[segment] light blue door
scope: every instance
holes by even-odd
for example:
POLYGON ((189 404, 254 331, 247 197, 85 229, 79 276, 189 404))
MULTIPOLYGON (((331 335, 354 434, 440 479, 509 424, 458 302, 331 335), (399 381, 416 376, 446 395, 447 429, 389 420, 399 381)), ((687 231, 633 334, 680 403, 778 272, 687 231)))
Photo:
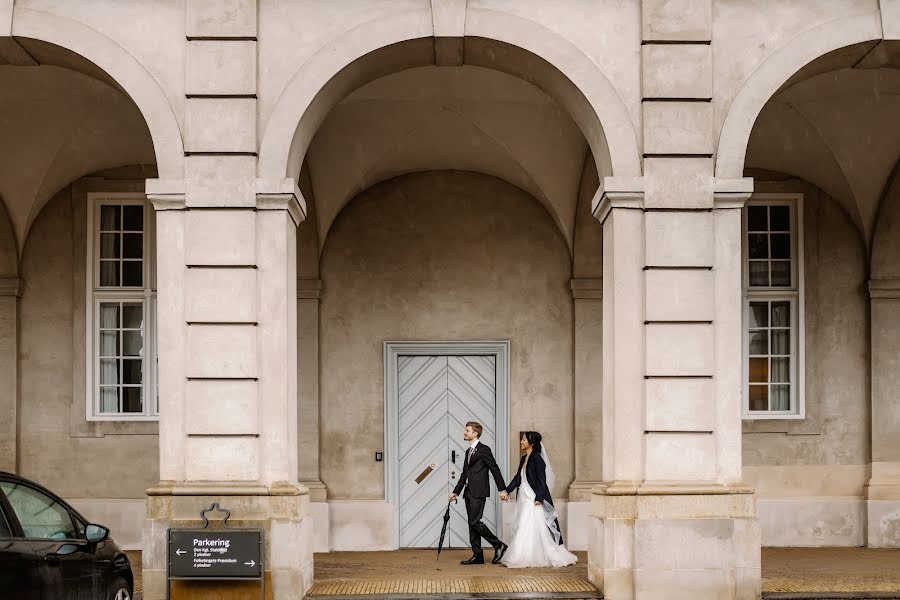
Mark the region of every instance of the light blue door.
MULTIPOLYGON (((467 444, 462 436, 466 421, 479 421, 483 426, 482 442, 495 450, 496 402, 496 368, 494 356, 400 356, 398 362, 399 422, 399 489, 400 547, 435 548, 438 542, 448 498, 461 473, 467 444)), ((461 498, 452 508, 450 526, 444 546, 469 547, 468 529, 464 503, 461 498)), ((497 493, 493 493, 485 508, 484 522, 497 533, 498 515, 497 493)))

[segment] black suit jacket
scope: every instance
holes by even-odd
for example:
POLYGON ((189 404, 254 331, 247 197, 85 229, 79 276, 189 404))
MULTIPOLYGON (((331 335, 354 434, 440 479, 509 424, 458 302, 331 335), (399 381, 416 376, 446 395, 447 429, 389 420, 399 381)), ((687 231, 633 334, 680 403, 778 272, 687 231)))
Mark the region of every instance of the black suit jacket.
MULTIPOLYGON (((546 479, 546 465, 540 454, 532 453, 525 468, 528 482, 534 491, 536 496, 536 501, 553 503, 550 491, 547 486, 546 479)), ((506 489, 507 493, 511 493, 517 489, 521 484, 521 477, 522 465, 525 461, 526 457, 524 454, 521 458, 517 474, 506 489)))
POLYGON ((465 485, 465 496, 472 498, 485 498, 490 497, 489 473, 492 475, 499 491, 505 489, 504 480, 490 448, 479 441, 476 447, 470 463, 468 455, 472 452, 471 448, 465 452, 463 471, 453 493, 459 495, 465 485))

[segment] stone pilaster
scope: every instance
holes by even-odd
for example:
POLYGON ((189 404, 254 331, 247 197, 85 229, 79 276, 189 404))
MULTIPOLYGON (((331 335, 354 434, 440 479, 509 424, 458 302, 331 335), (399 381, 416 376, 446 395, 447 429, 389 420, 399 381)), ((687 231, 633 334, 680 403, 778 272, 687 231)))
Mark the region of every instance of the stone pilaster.
POLYGON ((299 344, 297 358, 298 396, 298 448, 300 481, 309 491, 312 515, 315 523, 315 539, 314 544, 316 552, 327 552, 330 548, 330 519, 326 487, 320 476, 319 333, 319 313, 322 282, 318 279, 297 279, 297 336, 299 344))
POLYGON ((642 62, 644 177, 640 179, 606 178, 594 201, 594 213, 604 226, 603 361, 603 483, 594 488, 592 512, 595 518, 589 551, 589 575, 610 600, 698 597, 709 598, 758 598, 760 594, 760 536, 752 490, 741 483, 740 379, 741 375, 741 255, 740 210, 751 188, 746 180, 716 182, 713 175, 711 0, 642 1, 642 62))
POLYGON ((16 276, 0 276, 0 470, 17 473, 18 459, 18 396, 19 392, 18 369, 18 301, 21 296, 22 280, 16 276))
POLYGON ((868 284, 871 309, 871 370, 872 384, 871 393, 872 451, 871 475, 866 487, 867 511, 867 547, 900 547, 900 442, 896 433, 900 428, 900 411, 896 399, 896 391, 900 382, 900 278, 871 279, 868 284))
MULTIPOLYGON (((301 598, 312 582, 312 527, 308 489, 298 481, 296 228, 305 217, 305 202, 292 180, 264 181, 256 179, 256 62, 257 8, 255 0, 239 0, 226 4, 209 0, 190 0, 186 3, 185 180, 148 180, 147 194, 157 211, 158 326, 160 363, 160 483, 148 491, 147 518, 144 529, 144 598, 156 600, 165 597, 165 529, 195 526, 200 511, 214 501, 231 510, 234 523, 264 529, 266 577, 274 599, 301 598)), ((174 597, 220 597, 228 583, 199 585, 184 582, 172 587, 174 597)))
POLYGON ((602 278, 576 278, 571 280, 574 320, 574 332, 575 478, 569 488, 567 543, 571 549, 586 549, 589 542, 587 528, 583 526, 590 519, 590 503, 592 490, 602 479, 602 398, 603 370, 597 367, 602 363, 603 320, 602 301, 602 278))

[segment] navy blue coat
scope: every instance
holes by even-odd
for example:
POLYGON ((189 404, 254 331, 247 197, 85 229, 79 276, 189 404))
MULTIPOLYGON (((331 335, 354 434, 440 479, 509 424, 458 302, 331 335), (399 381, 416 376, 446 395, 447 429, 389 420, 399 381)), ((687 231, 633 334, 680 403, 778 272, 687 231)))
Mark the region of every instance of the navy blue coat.
MULTIPOLYGON (((547 501, 552 505, 553 503, 550 491, 547 486, 546 479, 546 466, 544 461, 540 454, 532 453, 525 468, 528 482, 536 494, 536 500, 540 502, 547 501)), ((521 474, 522 466, 526 459, 526 455, 522 455, 516 476, 510 483, 506 490, 507 493, 511 493, 517 489, 521 484, 521 474)))

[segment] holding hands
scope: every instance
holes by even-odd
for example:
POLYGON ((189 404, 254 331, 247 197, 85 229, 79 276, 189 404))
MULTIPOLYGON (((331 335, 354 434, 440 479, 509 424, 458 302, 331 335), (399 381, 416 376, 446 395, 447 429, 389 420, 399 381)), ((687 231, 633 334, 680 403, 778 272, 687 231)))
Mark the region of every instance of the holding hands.
POLYGON ((506 502, 509 498, 509 494, 505 491, 501 491, 499 495, 500 500, 506 502))

